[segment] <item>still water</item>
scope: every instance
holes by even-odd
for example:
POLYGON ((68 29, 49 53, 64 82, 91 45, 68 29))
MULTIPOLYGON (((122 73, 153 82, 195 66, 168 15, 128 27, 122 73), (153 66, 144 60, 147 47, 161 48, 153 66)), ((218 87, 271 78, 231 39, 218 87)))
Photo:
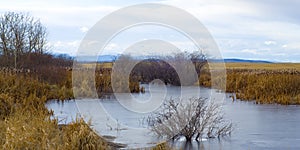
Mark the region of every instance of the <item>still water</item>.
POLYGON ((141 112, 140 109, 136 111, 126 106, 133 106, 138 102, 140 104, 145 104, 145 109, 153 106, 151 100, 156 99, 169 100, 171 97, 176 98, 181 96, 183 98, 200 96, 222 103, 222 108, 226 119, 232 121, 235 127, 231 136, 226 137, 219 139, 204 139, 199 143, 195 141, 191 143, 186 143, 181 139, 172 145, 182 149, 227 150, 255 150, 259 149, 263 150, 286 149, 300 149, 300 106, 264 105, 257 105, 252 102, 234 101, 228 96, 232 94, 225 94, 213 89, 194 87, 187 87, 183 88, 170 86, 153 85, 153 86, 144 85, 146 88, 146 94, 134 94, 132 95, 135 100, 131 100, 125 94, 123 99, 119 100, 113 99, 81 99, 63 102, 50 101, 46 104, 48 108, 54 111, 54 117, 58 118, 59 123, 63 124, 71 122, 78 116, 83 116, 87 121, 91 119, 92 128, 101 135, 108 135, 116 137, 115 142, 128 144, 128 148, 135 148, 148 147, 162 140, 153 135, 147 127, 145 119, 151 112, 149 111, 141 112), (225 99, 221 98, 225 95, 225 99))

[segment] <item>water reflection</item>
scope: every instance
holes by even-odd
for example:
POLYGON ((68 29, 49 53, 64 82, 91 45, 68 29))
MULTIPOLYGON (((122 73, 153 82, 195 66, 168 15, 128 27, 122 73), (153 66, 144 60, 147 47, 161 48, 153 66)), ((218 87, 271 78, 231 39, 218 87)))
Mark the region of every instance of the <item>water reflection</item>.
POLYGON ((192 150, 198 149, 199 150, 205 150, 205 148, 203 142, 199 141, 183 141, 179 142, 181 141, 177 142, 179 141, 170 143, 170 146, 175 148, 176 149, 192 150))

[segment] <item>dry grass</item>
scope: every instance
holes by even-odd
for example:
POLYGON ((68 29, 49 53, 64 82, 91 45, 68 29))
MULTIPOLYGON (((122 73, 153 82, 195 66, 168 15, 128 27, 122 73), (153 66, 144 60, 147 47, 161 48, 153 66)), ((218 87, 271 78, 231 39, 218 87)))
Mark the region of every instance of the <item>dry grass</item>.
POLYGON ((290 104, 300 104, 300 63, 226 63, 227 73, 227 92, 237 92, 237 98, 247 100, 256 100, 257 103, 275 103, 287 105, 290 104))
POLYGON ((97 63, 97 68, 101 68, 108 69, 113 67, 113 63, 109 62, 106 62, 102 63, 97 63))
POLYGON ((68 144, 64 144, 62 149, 67 149, 74 150, 72 149, 91 150, 104 150, 111 149, 111 148, 106 141, 102 137, 97 135, 90 127, 90 124, 86 124, 83 119, 77 119, 77 120, 69 125, 65 126, 63 126, 61 131, 64 136, 62 138, 63 143, 67 143, 68 144))
POLYGON ((89 128, 89 125, 85 123, 82 119, 78 119, 74 122, 60 129, 56 120, 50 120, 51 113, 45 108, 45 103, 48 99, 71 96, 67 94, 69 89, 63 86, 62 88, 56 85, 50 85, 46 83, 39 82, 39 81, 28 76, 14 74, 0 73, 0 92, 1 90, 0 99, 0 149, 20 149, 75 149, 110 149, 105 140, 104 140, 89 128))
POLYGON ((167 142, 163 142, 156 145, 156 146, 151 149, 153 150, 172 150, 172 149, 168 144, 167 142))
POLYGON ((261 69, 266 70, 296 70, 300 71, 300 63, 226 63, 226 68, 229 69, 243 69, 254 70, 256 69, 263 70, 261 69))
POLYGON ((73 97, 72 89, 69 88, 64 85, 51 85, 48 83, 39 81, 33 77, 29 75, 17 74, 9 74, 0 72, 0 92, 4 94, 6 94, 14 98, 14 102, 22 102, 24 97, 25 98, 30 97, 30 93, 35 95, 39 98, 46 97, 46 100, 55 99, 65 100, 73 97))
POLYGON ((83 63, 81 64, 83 68, 92 68, 96 66, 96 69, 111 69, 113 67, 113 63, 111 62, 104 62, 102 63, 83 63))
MULTIPOLYGON (((256 103, 274 103, 287 105, 294 104, 300 104, 300 63, 240 63, 227 63, 225 64, 227 72, 226 91, 229 92, 236 93, 237 98, 244 100, 256 100, 256 103)), ((210 74, 208 70, 207 70, 210 66, 206 65, 200 76, 200 85, 210 87, 211 83, 210 74)), ((223 64, 216 64, 212 64, 213 70, 217 70, 221 68, 223 64)))
MULTIPOLYGON (((300 63, 225 63, 226 70, 227 69, 248 69, 253 70, 257 69, 262 70, 296 70, 300 71, 300 63)), ((112 68, 113 64, 114 63, 108 62, 104 62, 106 63, 97 63, 97 68, 103 68, 108 69, 112 68)), ((210 65, 213 65, 215 69, 222 67, 223 64, 219 63, 211 63, 210 65)), ((92 63, 85 63, 87 64, 83 64, 83 66, 87 67, 91 67, 96 64, 92 63)), ((208 65, 205 66, 207 69, 208 65)))
POLYGON ((250 72, 249 73, 245 72, 231 72, 227 74, 227 92, 232 92, 237 94, 237 98, 244 100, 256 100, 257 103, 275 103, 287 105, 290 104, 300 104, 300 78, 299 74, 288 74, 282 73, 284 74, 263 73, 257 74, 250 72))
POLYGON ((72 123, 66 126, 59 128, 56 120, 51 120, 49 116, 46 112, 44 114, 42 110, 31 111, 20 109, 4 121, 1 121, 0 133, 1 137, 0 142, 0 148, 3 149, 43 149, 64 149, 71 150, 75 149, 88 150, 98 150, 111 149, 107 144, 107 142, 90 129, 88 124, 86 124, 81 118, 72 123))
POLYGON ((107 142, 105 139, 98 135, 90 128, 90 124, 86 123, 83 119, 79 118, 74 121, 74 122, 67 125, 59 126, 57 119, 50 119, 53 112, 47 110, 45 106, 45 101, 52 99, 64 99, 72 96, 71 89, 65 86, 53 85, 41 82, 27 75, 9 74, 0 72, 0 92, 1 90, 0 99, 0 149, 14 150, 33 149, 56 149, 71 150, 75 149, 86 150, 100 150, 115 149, 120 146, 111 142, 107 142))

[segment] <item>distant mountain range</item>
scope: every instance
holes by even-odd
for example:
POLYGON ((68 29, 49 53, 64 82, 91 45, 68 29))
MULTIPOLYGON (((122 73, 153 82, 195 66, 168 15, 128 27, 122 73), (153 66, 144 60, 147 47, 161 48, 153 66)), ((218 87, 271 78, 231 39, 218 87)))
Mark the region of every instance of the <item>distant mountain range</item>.
POLYGON ((111 62, 118 58, 118 56, 112 55, 102 55, 98 56, 98 57, 96 60, 94 56, 83 56, 77 57, 76 61, 77 60, 80 62, 96 62, 94 61, 101 62, 111 62))
MULTIPOLYGON (((262 60, 254 60, 240 59, 232 58, 228 58, 226 59, 214 59, 210 60, 213 62, 217 62, 234 63, 272 63, 274 62, 262 60)), ((114 55, 101 55, 99 56, 98 57, 97 62, 111 62, 117 59, 120 56, 114 55)), ((82 56, 79 61, 84 62, 95 62, 95 61, 94 57, 88 56, 82 56)))
POLYGON ((226 63, 273 63, 269 61, 259 60, 251 60, 243 59, 239 59, 229 58, 231 59, 217 60, 212 60, 214 61, 218 61, 222 62, 222 61, 226 63))

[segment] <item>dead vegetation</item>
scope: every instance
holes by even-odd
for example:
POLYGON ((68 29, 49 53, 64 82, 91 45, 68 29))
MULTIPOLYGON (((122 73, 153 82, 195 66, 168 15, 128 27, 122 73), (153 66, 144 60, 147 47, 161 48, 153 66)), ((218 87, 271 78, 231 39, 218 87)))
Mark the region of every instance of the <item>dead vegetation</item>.
MULTIPOLYGON (((226 92, 235 93, 237 98, 243 100, 254 100, 258 104, 272 104, 274 103, 286 105, 300 104, 300 70, 299 72, 300 65, 291 63, 287 64, 276 64, 242 63, 230 63, 226 65, 226 73, 227 77, 226 84, 226 92)), ((200 85, 210 87, 211 85, 210 73, 207 66, 203 70, 200 75, 200 85)))
POLYGON ((221 137, 226 135, 230 135, 233 128, 232 123, 225 120, 221 111, 220 105, 211 102, 206 99, 198 98, 192 98, 185 102, 180 102, 177 100, 172 99, 165 102, 162 108, 153 114, 148 118, 148 123, 151 128, 151 130, 159 136, 174 140, 181 137, 185 137, 187 141, 191 141, 193 139, 201 141, 201 139, 206 137, 209 138, 221 137))
POLYGON ((45 107, 45 103, 48 99, 69 96, 58 86, 42 83, 35 79, 25 76, 16 74, 12 75, 4 73, 0 73, 0 92, 1 90, 0 99, 0 149, 73 149, 77 148, 82 149, 106 149, 109 147, 106 142, 93 132, 83 120, 79 119, 68 125, 62 129, 59 129, 58 122, 56 119, 50 119, 52 112, 47 110, 45 107))

